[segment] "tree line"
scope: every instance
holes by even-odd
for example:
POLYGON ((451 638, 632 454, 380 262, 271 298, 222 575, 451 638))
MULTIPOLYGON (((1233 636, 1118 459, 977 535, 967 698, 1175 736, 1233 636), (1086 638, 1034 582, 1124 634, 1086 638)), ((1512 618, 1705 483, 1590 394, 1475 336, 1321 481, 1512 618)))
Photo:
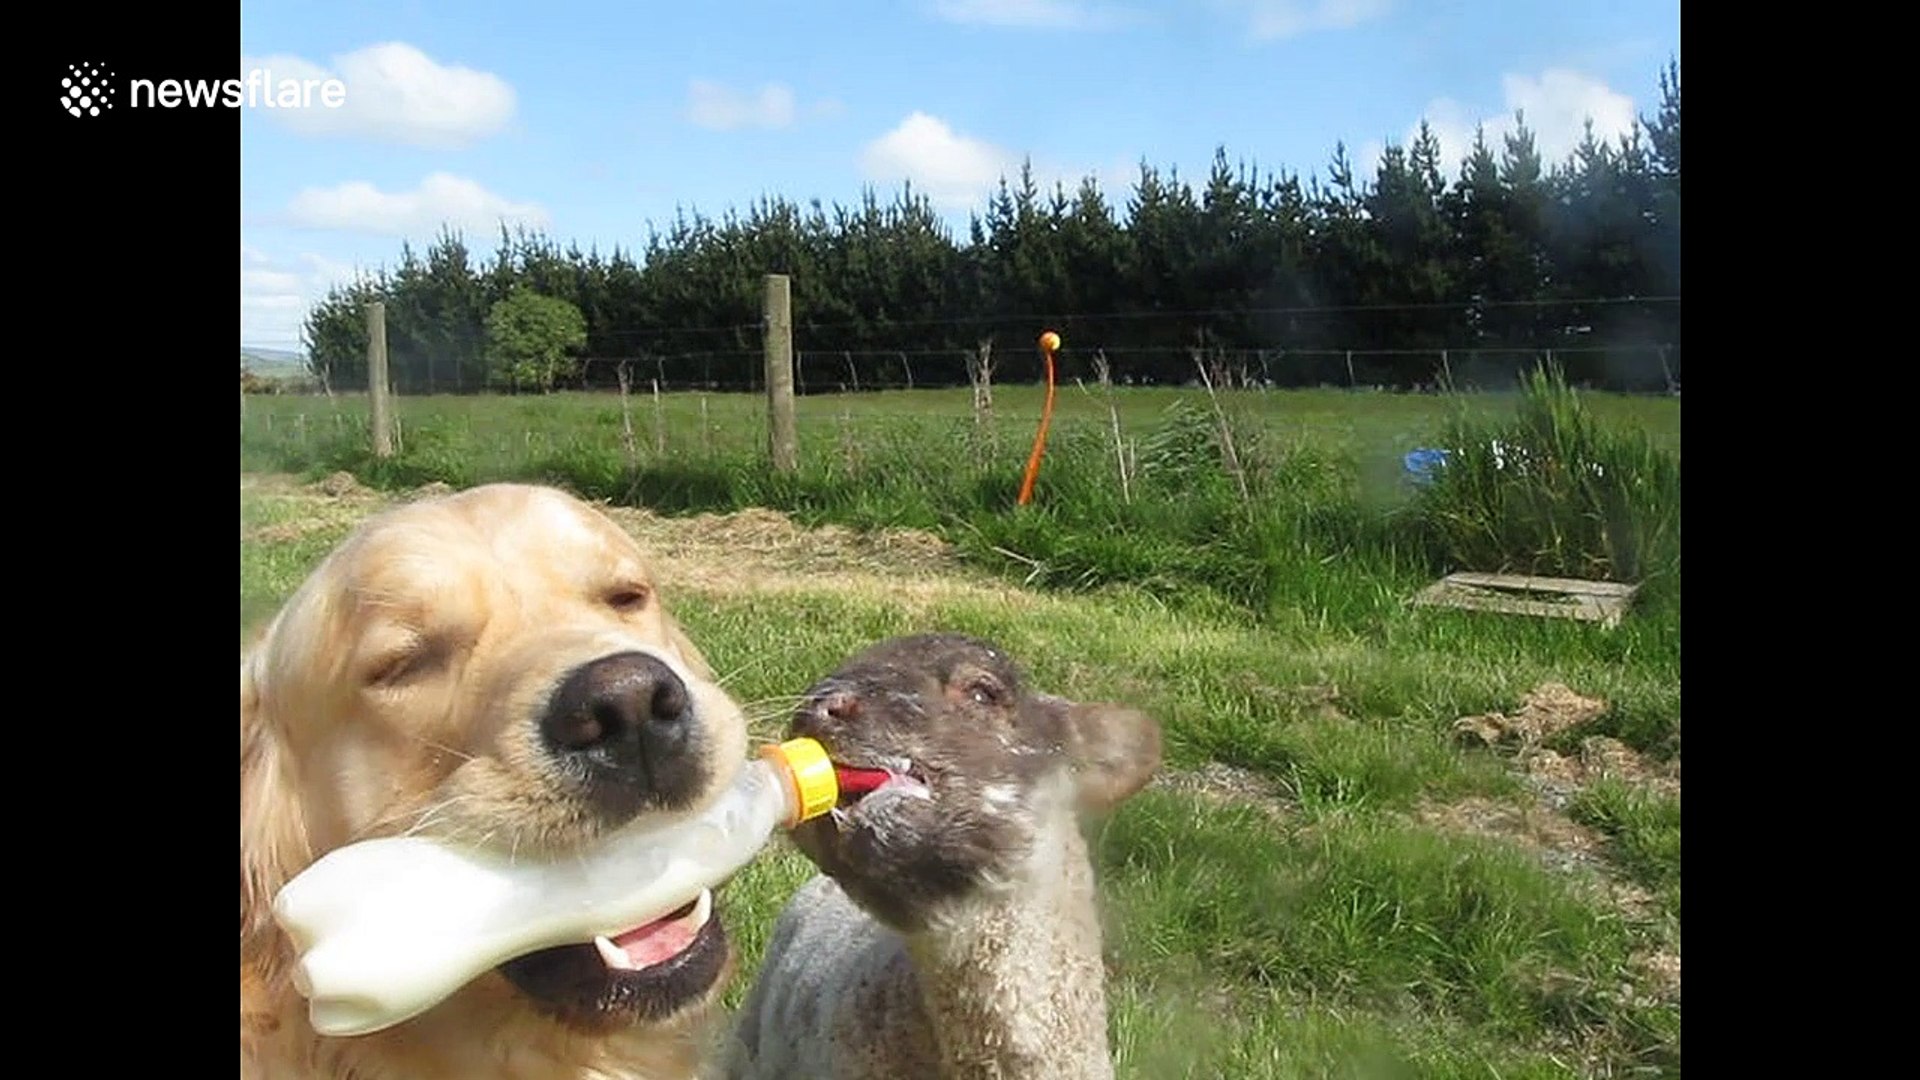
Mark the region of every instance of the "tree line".
POLYGON ((1063 333, 1068 375, 1102 369, 1116 381, 1166 385, 1195 379, 1197 360, 1223 382, 1420 384, 1445 375, 1499 382, 1553 348, 1572 379, 1643 390, 1668 386, 1679 376, 1680 86, 1677 60, 1661 74, 1659 107, 1611 143, 1588 132, 1564 162, 1545 163, 1522 113, 1498 140, 1480 132, 1454 177, 1444 176, 1439 141, 1424 122, 1408 146, 1389 145, 1366 177, 1338 145, 1322 179, 1233 163, 1221 147, 1199 184, 1143 162, 1121 208, 1091 179, 1043 191, 1028 166, 997 189, 958 238, 910 183, 885 202, 869 188, 853 207, 768 197, 717 218, 680 212, 666 229, 651 229, 643 250, 582 251, 533 231, 502 229, 496 254, 478 263, 460 233, 445 230, 421 253, 403 244, 397 266, 336 287, 307 314, 304 330, 313 375, 335 389, 365 386, 366 302, 385 301, 392 380, 402 393, 614 385, 623 366, 634 380, 735 389, 760 385, 763 275, 790 274, 801 387, 962 384, 984 359, 998 380, 1034 380, 1041 370, 1033 338, 1045 326, 1063 333), (530 363, 496 339, 502 326, 560 325, 573 335, 559 362, 530 363), (536 295, 576 309, 585 334, 553 311, 528 321, 536 295))

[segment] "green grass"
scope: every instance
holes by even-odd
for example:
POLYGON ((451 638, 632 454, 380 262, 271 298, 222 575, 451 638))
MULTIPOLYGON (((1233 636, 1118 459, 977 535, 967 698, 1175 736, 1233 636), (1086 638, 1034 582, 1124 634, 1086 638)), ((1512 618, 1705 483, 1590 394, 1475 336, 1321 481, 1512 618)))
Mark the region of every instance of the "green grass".
MULTIPOLYGON (((1306 616, 1355 633, 1371 632, 1412 586, 1449 569, 1503 569, 1513 549, 1538 547, 1531 518, 1491 544, 1460 539, 1484 531, 1489 514, 1460 514, 1464 499, 1416 501, 1399 465, 1405 450, 1459 434, 1460 425, 1527 423, 1532 397, 1491 395, 1457 398, 1313 391, 1225 393, 1220 404, 1241 468, 1236 475, 1222 451, 1222 420, 1205 394, 1176 390, 1063 391, 1033 505, 1014 506, 1039 407, 1032 387, 999 388, 991 425, 976 426, 963 390, 800 398, 801 469, 778 475, 765 464, 765 405, 753 395, 676 395, 632 400, 633 449, 623 445, 621 402, 610 395, 407 399, 400 404, 402 451, 390 460, 371 457, 363 402, 346 398, 256 398, 242 431, 242 469, 318 473, 345 468, 376 487, 405 488, 436 480, 458 487, 500 478, 558 483, 584 495, 676 513, 770 506, 810 523, 835 522, 862 528, 909 526, 937 531, 976 563, 1030 584, 1075 591, 1124 584, 1171 604, 1227 602, 1260 619, 1306 616), (1130 463, 1124 484, 1118 466, 1120 450, 1130 463)), ((1678 403, 1670 399, 1582 396, 1579 428, 1644 444, 1647 460, 1677 470, 1678 403)), ((1587 520, 1577 504, 1547 524, 1562 554, 1615 571, 1623 564, 1612 532, 1564 537, 1562 519, 1587 520)), ((1677 588, 1649 589, 1650 622, 1677 624, 1677 588)))
MULTIPOLYGON (((1550 868, 1520 845, 1418 825, 1419 807, 1473 797, 1526 804, 1528 791, 1497 757, 1464 749, 1450 736, 1455 717, 1512 708, 1537 683, 1553 678, 1611 703, 1594 727, 1659 757, 1679 753, 1679 596, 1658 597, 1618 628, 1408 607, 1403 597, 1430 579, 1435 566, 1394 517, 1408 506, 1397 457, 1447 424, 1457 405, 1433 398, 1325 393, 1235 395, 1228 404, 1265 505, 1249 513, 1212 455, 1204 396, 1167 391, 1116 392, 1123 418, 1160 469, 1123 500, 1101 453, 1105 405, 1068 389, 1035 508, 1009 506, 1031 433, 1030 395, 1002 387, 998 457, 974 438, 964 392, 801 400, 809 466, 794 480, 756 471, 758 401, 711 398, 702 435, 698 397, 667 398, 669 459, 652 458, 651 399, 635 401, 642 469, 627 470, 614 398, 403 401, 408 450, 393 464, 355 458, 353 403, 264 399, 248 418, 242 468, 326 470, 345 462, 384 485, 538 476, 680 512, 766 502, 805 520, 937 528, 976 566, 971 574, 747 587, 720 573, 672 593, 670 605, 767 737, 777 732, 784 701, 847 654, 883 635, 940 627, 990 635, 1022 659, 1036 683, 1081 699, 1118 698, 1150 710, 1165 727, 1170 771, 1231 764, 1266 780, 1278 796, 1264 807, 1154 787, 1121 808, 1096 836, 1109 931, 1112 1040, 1122 1077, 1542 1077, 1679 1074, 1679 1003, 1658 996, 1634 957, 1678 946, 1678 804, 1620 785, 1591 787, 1573 813, 1607 837, 1612 868, 1658 895, 1661 918, 1618 911, 1588 879, 1550 868)), ((264 619, 367 506, 242 489, 241 630, 264 619)), ((729 1000, 744 992, 782 903, 812 869, 782 840, 728 884, 721 898, 743 965, 729 1000)), ((1605 422, 1677 437, 1677 405, 1600 397, 1588 405, 1605 422)), ((1498 418, 1515 404, 1481 399, 1470 406, 1498 418)))
POLYGON ((1611 777, 1595 783, 1579 794, 1569 808, 1572 819, 1596 828, 1609 837, 1614 861, 1632 878, 1654 892, 1666 912, 1678 920, 1680 913, 1680 800, 1639 790, 1611 777))
POLYGON ((1109 904, 1121 1060, 1156 1066, 1138 1075, 1377 1076, 1571 1075, 1549 1047, 1606 1043, 1617 1060, 1677 1066, 1677 1009, 1626 1001, 1607 991, 1628 978, 1638 933, 1519 851, 1491 842, 1440 835, 1385 815, 1339 816, 1282 827, 1256 809, 1210 807, 1151 791, 1117 814, 1102 836, 1103 887, 1109 904), (1168 1058, 1204 1062, 1205 1070, 1167 1073, 1157 1063, 1168 1058))
MULTIPOLYGON (((1519 393, 1452 396, 1305 391, 1222 391, 1220 398, 1230 413, 1278 446, 1307 445, 1356 464, 1363 483, 1377 493, 1392 496, 1400 491, 1401 455, 1438 437, 1456 413, 1492 420, 1513 416, 1520 402, 1519 393)), ((617 395, 565 392, 543 397, 408 397, 397 406, 409 454, 458 447, 462 457, 433 463, 489 474, 527 467, 534 460, 579 451, 623 463, 621 407, 617 395)), ((948 453, 942 461, 953 465, 955 449, 975 453, 969 391, 942 389, 799 397, 797 407, 803 461, 840 472, 887 463, 873 443, 879 430, 911 432, 911 440, 939 437, 948 453), (843 436, 850 433, 864 453, 846 455, 843 436)), ((658 412, 650 395, 635 395, 630 410, 642 464, 654 463, 658 437, 672 461, 724 463, 765 452, 766 402, 760 395, 675 393, 661 396, 658 412)), ((346 394, 331 397, 284 395, 249 398, 241 442, 242 470, 282 469, 340 452, 333 440, 350 434, 359 446, 366 426, 366 397, 346 394)), ((992 448, 991 470, 1010 475, 1009 492, 1016 487, 1036 430, 1043 393, 1037 386, 996 386, 991 435, 980 437, 979 453, 992 448)), ((1678 399, 1594 393, 1581 395, 1597 421, 1611 427, 1644 430, 1659 449, 1680 452, 1678 399)), ((1059 391, 1050 447, 1078 430, 1102 448, 1102 477, 1113 474, 1108 395, 1068 385, 1059 391)), ((1109 397, 1119 415, 1123 438, 1140 439, 1173 408, 1208 411, 1204 392, 1179 389, 1114 388, 1109 397)), ((1042 471, 1042 492, 1051 484, 1051 468, 1042 471)))
POLYGON ((1604 983, 1625 966, 1630 938, 1620 921, 1590 907, 1532 859, 1486 841, 1445 836, 1381 815, 1324 816, 1286 830, 1255 810, 1206 808, 1169 795, 1150 794, 1111 823, 1105 836, 1106 886, 1120 915, 1122 956, 1185 958, 1228 979, 1377 1011, 1448 1014, 1497 1034, 1528 1037, 1567 1020, 1566 1008, 1605 1006, 1561 999, 1549 987, 1555 975, 1584 984, 1604 983))
POLYGON ((263 498, 241 498, 240 523, 243 534, 263 535, 273 542, 244 544, 240 568, 240 620, 243 642, 248 632, 262 625, 298 582, 348 532, 358 515, 320 512, 313 504, 263 498))

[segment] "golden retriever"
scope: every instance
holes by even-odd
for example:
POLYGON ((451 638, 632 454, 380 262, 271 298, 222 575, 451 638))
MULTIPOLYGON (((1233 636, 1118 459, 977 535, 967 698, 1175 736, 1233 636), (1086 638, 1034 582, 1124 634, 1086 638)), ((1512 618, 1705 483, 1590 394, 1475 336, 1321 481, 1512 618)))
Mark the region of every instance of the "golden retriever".
POLYGON ((359 839, 407 832, 449 837, 519 853, 563 853, 639 817, 683 814, 704 806, 735 777, 748 751, 746 718, 662 604, 642 550, 604 514, 553 488, 499 484, 402 506, 368 521, 331 553, 289 599, 241 662, 241 1072, 262 1079, 666 1078, 694 1075, 720 1015, 718 997, 733 968, 733 951, 705 893, 669 917, 616 938, 631 961, 584 944, 547 949, 503 964, 416 1018, 372 1035, 332 1038, 316 1035, 289 974, 294 957, 270 910, 278 888, 329 850, 359 839))

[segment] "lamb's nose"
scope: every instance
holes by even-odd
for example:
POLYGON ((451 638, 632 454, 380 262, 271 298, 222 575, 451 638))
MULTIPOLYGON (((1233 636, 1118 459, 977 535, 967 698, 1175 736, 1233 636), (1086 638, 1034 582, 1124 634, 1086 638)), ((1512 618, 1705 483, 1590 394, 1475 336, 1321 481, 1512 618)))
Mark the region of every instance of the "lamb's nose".
POLYGON ((858 718, 860 710, 858 697, 850 692, 840 691, 828 695, 819 702, 818 709, 827 717, 838 722, 850 722, 858 718))
POLYGON ((817 736, 843 729, 859 717, 861 710, 858 695, 846 690, 830 690, 810 694, 795 716, 792 725, 792 734, 796 736, 817 736))

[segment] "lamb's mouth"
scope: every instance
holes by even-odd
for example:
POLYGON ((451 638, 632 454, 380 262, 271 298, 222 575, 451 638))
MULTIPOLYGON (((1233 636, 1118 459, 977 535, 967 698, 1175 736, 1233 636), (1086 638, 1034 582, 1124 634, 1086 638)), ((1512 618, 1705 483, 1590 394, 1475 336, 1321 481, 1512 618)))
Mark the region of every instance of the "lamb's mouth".
POLYGON ((702 890, 695 898, 661 919, 615 934, 597 936, 593 942, 544 949, 504 963, 497 969, 540 1009, 573 1026, 600 1031, 632 1021, 659 1021, 707 995, 725 969, 730 949, 709 890, 702 890))
POLYGON ((833 759, 840 790, 839 804, 832 810, 831 817, 837 825, 844 825, 863 808, 897 798, 933 799, 933 790, 925 771, 909 759, 876 756, 863 763, 850 762, 838 757, 833 759))

